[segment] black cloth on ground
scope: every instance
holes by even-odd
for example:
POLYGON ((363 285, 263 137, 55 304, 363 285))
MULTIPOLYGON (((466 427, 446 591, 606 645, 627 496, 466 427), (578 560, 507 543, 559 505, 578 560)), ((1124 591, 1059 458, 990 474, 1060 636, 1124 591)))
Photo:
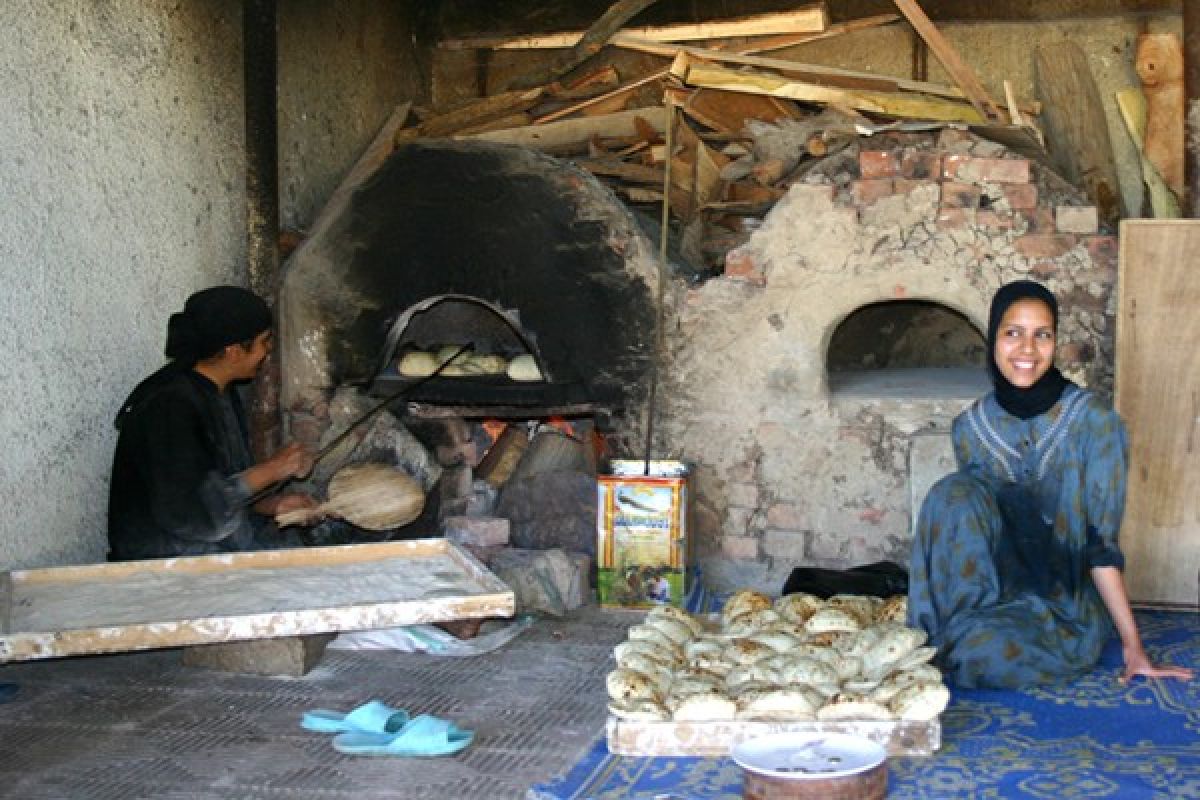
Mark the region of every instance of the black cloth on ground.
POLYGON ((908 573, 904 567, 889 561, 881 561, 844 570, 809 567, 797 567, 792 570, 782 590, 783 595, 804 592, 826 599, 836 594, 851 594, 884 597, 908 594, 908 573))

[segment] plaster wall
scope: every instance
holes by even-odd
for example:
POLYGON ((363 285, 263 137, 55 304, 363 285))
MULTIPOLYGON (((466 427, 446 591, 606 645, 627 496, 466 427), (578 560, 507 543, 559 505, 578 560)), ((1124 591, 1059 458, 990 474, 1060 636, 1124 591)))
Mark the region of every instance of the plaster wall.
POLYGON ((398 104, 408 100, 420 103, 425 82, 424 45, 419 45, 413 3, 375 0, 293 0, 279 5, 279 158, 281 226, 305 231, 348 171, 398 104))
MULTIPOLYGON (((66 0, 54 3, 11 0, 0 5, 0 109, 0 264, 6 289, 0 299, 0 388, 6 401, 0 416, 0 506, 0 570, 99 561, 106 555, 107 480, 115 439, 112 418, 134 383, 161 365, 166 320, 192 291, 216 283, 247 283, 241 32, 242 3, 232 0, 180 3, 167 0, 66 0)), ((410 5, 373 0, 279 4, 280 163, 283 224, 304 227, 395 105, 413 97, 424 78, 411 60, 410 5)))
POLYGON ((0 297, 0 390, 5 398, 0 420, 0 506, 0 567, 9 568, 102 560, 106 551, 107 478, 115 439, 112 420, 126 393, 139 378, 160 364, 166 319, 192 290, 211 283, 241 281, 244 256, 240 78, 240 4, 231 0, 183 4, 161 0, 70 0, 56 3, 10 0, 0 10, 0 173, 0 261, 6 291, 0 297))

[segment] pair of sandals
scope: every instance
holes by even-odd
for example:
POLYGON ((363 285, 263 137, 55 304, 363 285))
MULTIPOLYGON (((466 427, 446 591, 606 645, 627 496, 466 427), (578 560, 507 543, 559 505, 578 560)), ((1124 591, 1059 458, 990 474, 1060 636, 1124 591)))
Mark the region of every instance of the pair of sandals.
POLYGON ((473 739, 473 732, 460 729, 451 722, 429 715, 410 716, 405 710, 393 708, 381 702, 373 700, 346 713, 321 709, 305 712, 300 723, 304 729, 316 732, 336 734, 332 742, 334 749, 345 754, 360 755, 434 756, 455 754, 468 746, 473 739))

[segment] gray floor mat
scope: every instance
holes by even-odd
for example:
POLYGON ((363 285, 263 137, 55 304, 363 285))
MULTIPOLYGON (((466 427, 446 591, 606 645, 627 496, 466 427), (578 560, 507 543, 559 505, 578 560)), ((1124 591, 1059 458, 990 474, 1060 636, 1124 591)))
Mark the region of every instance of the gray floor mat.
POLYGON ((328 650, 319 665, 303 679, 269 678, 183 667, 177 650, 39 661, 0 666, 0 680, 21 684, 16 698, 0 706, 0 796, 34 800, 162 798, 173 800, 280 798, 405 798, 523 798, 530 785, 550 779, 574 763, 603 729, 606 701, 604 682, 612 646, 623 638, 636 614, 586 607, 561 620, 543 619, 499 651, 473 657, 437 657, 420 654, 328 650), (331 748, 328 735, 309 733, 299 727, 300 714, 312 708, 347 709, 373 698, 410 710, 448 718, 477 735, 471 747, 456 756, 431 759, 343 756, 331 748))

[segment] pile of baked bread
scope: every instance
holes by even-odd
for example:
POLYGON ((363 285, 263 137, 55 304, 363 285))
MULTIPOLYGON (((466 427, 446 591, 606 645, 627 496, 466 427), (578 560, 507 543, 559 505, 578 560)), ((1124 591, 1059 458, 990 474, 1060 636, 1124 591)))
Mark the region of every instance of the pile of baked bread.
POLYGON ((932 720, 948 705, 949 695, 940 671, 930 663, 936 648, 925 646, 926 632, 905 626, 906 598, 900 595, 885 599, 859 595, 838 595, 825 599, 801 592, 776 599, 745 589, 732 595, 718 616, 700 617, 670 606, 654 607, 614 650, 618 667, 607 675, 610 713, 622 718, 650 721, 757 720, 773 721, 871 719, 932 720))

